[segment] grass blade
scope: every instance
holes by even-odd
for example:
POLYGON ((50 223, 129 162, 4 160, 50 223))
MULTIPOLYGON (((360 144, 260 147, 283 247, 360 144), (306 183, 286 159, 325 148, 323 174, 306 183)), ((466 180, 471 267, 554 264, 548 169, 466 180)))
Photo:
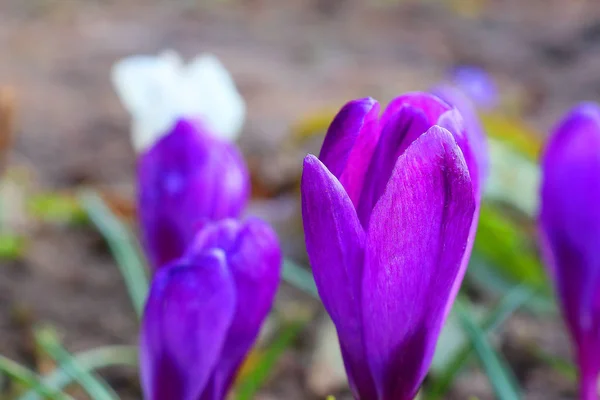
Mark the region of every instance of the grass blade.
POLYGON ((455 307, 465 332, 472 342, 475 350, 493 388, 497 399, 502 400, 520 400, 519 392, 515 377, 501 356, 493 348, 488 341, 485 334, 470 316, 466 309, 458 300, 455 307))
POLYGON ((61 369, 73 377, 74 381, 78 383, 90 396, 93 400, 111 400, 118 399, 118 396, 106 382, 100 378, 92 375, 89 371, 82 368, 66 349, 62 347, 53 331, 48 328, 40 329, 35 332, 35 339, 38 345, 52 358, 57 362, 61 369))
POLYGON ((3 356, 0 356, 0 371, 7 375, 8 377, 30 389, 42 398, 53 400, 74 400, 73 398, 49 386, 35 373, 15 362, 3 356))
MULTIPOLYGON (((534 296, 533 290, 524 285, 512 289, 486 317, 481 326, 481 330, 484 334, 488 334, 498 328, 518 309, 530 299, 534 296)), ((437 400, 443 398, 450 388, 455 379, 462 370, 473 353, 474 347, 473 343, 469 341, 456 355, 448 364, 444 370, 428 389, 426 399, 431 400, 437 400)))
POLYGON ((286 282, 295 287, 306 292, 318 300, 319 298, 318 292, 312 274, 308 271, 289 259, 285 259, 283 264, 282 273, 282 277, 286 282))
MULTIPOLYGON (((138 363, 138 353, 137 348, 130 346, 106 346, 83 352, 72 355, 75 361, 81 369, 89 372, 112 366, 126 366, 137 367, 138 363)), ((56 390, 60 390, 74 382, 72 375, 68 373, 65 369, 59 368, 43 378, 43 386, 56 390)), ((19 398, 19 400, 40 400, 41 398, 37 392, 31 390, 19 398)))
POLYGON ((98 194, 92 191, 83 191, 78 197, 89 218, 103 236, 108 244, 113 255, 116 260, 126 285, 135 310, 138 316, 141 316, 148 290, 148 280, 143 260, 139 252, 136 243, 128 229, 110 209, 98 194))

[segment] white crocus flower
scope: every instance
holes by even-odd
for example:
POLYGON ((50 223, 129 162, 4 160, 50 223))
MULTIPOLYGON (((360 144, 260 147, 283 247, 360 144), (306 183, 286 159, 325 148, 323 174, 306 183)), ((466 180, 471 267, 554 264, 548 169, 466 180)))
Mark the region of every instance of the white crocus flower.
POLYGON ((166 135, 179 118, 200 119, 213 134, 224 139, 234 141, 238 136, 245 118, 245 103, 238 91, 232 78, 229 73, 216 57, 210 54, 204 54, 192 59, 186 66, 177 53, 169 51, 157 56, 138 55, 123 59, 114 64, 112 70, 112 82, 121 101, 132 117, 132 143, 137 152, 142 152, 154 144, 157 140, 166 135))

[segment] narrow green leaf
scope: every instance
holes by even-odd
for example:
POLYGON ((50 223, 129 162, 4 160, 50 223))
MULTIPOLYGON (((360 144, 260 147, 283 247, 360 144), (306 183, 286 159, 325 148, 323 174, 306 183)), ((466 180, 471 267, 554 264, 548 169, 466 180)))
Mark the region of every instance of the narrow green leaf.
POLYGON ((22 366, 14 361, 0 355, 0 371, 7 375, 8 377, 30 389, 42 398, 53 400, 74 400, 72 397, 58 391, 44 383, 37 374, 22 366))
MULTIPOLYGON (((108 367, 115 366, 126 366, 137 367, 138 363, 138 353, 137 348, 130 346, 106 346, 83 352, 77 353, 72 356, 81 369, 89 372, 108 367)), ((59 367, 51 373, 43 378, 43 384, 47 387, 53 390, 60 390, 74 382, 74 377, 66 370, 59 367)), ((39 400, 42 398, 34 391, 32 390, 22 395, 19 400, 39 400)))
POLYGON ((279 334, 263 353, 253 370, 248 373, 236 386, 236 396, 237 400, 249 400, 254 399, 256 394, 260 388, 264 385, 277 361, 284 352, 293 342, 305 325, 305 321, 297 321, 285 324, 279 334))
POLYGON ((53 330, 49 328, 43 328, 35 331, 35 339, 38 345, 51 357, 57 362, 60 368, 73 377, 73 378, 90 396, 93 400, 111 400, 118 399, 118 395, 112 390, 109 385, 100 378, 93 375, 87 370, 81 367, 68 351, 61 346, 53 330))
MULTIPOLYGON (((524 304, 531 299, 534 293, 530 288, 522 285, 512 289, 486 317, 481 325, 481 330, 486 334, 490 333, 498 328, 517 310, 524 304)), ((473 353, 474 348, 473 343, 469 342, 461 348, 451 361, 446 366, 443 371, 433 382, 428 388, 426 398, 429 400, 437 400, 443 398, 451 387, 452 383, 462 370, 473 353)))
POLYGON ((473 320, 462 303, 458 300, 455 304, 455 309, 460 319, 466 334, 468 335, 473 344, 475 350, 493 388, 497 399, 502 400, 519 400, 520 398, 518 386, 515 377, 505 361, 493 348, 488 341, 485 334, 473 320))
POLYGON ((108 244, 112 253, 116 260, 126 285, 135 310, 138 316, 141 317, 148 290, 148 280, 143 260, 135 240, 127 228, 109 208, 98 194, 92 191, 84 191, 78 196, 82 205, 92 222, 103 236, 108 244))
POLYGON ((318 292, 314 280, 313 275, 308 271, 289 259, 285 259, 283 263, 282 277, 286 282, 295 287, 306 292, 318 300, 319 298, 318 292))

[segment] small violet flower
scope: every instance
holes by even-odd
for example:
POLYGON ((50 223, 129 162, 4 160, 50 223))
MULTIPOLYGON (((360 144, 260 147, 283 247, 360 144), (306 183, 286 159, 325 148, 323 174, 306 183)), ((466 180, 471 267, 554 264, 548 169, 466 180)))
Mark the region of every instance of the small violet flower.
POLYGON ((159 57, 135 56, 119 61, 113 68, 113 81, 123 103, 132 115, 132 141, 137 152, 138 210, 143 243, 151 265, 155 270, 182 255, 200 226, 207 221, 239 216, 245 207, 249 196, 249 174, 243 158, 231 140, 237 136, 243 121, 245 105, 228 73, 213 55, 199 56, 185 67, 175 53, 166 53, 159 57))
POLYGON ((159 270, 154 277, 143 318, 140 342, 141 379, 145 400, 224 400, 242 362, 255 340, 272 304, 280 276, 281 254, 276 235, 268 225, 257 219, 250 219, 243 223, 228 219, 210 223, 200 230, 187 252, 180 258, 159 270))
POLYGON ((600 106, 590 103, 583 103, 572 110, 556 127, 548 140, 542 159, 541 209, 539 219, 542 252, 550 273, 554 280, 563 315, 571 335, 580 372, 580 399, 585 400, 594 400, 598 398, 598 376, 600 372, 600 254, 598 246, 600 242, 600 145, 600 106))
POLYGON ((438 336, 458 290, 470 256, 480 198, 479 167, 472 151, 458 111, 434 96, 426 93, 409 93, 393 100, 380 117, 378 102, 369 98, 352 101, 342 108, 328 130, 319 158, 309 155, 305 158, 301 185, 303 218, 307 250, 320 296, 336 327, 349 381, 355 398, 365 400, 407 400, 415 397, 430 365, 438 336))
POLYGON ((464 65, 455 68, 451 71, 450 78, 451 84, 460 90, 479 107, 486 110, 490 110, 498 106, 499 100, 499 92, 496 84, 490 74, 482 68, 468 65, 464 65))

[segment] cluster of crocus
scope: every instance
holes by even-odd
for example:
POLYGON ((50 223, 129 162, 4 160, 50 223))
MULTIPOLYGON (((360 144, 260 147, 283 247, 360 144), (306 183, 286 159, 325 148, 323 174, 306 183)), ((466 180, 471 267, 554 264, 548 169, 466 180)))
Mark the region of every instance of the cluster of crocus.
POLYGON ((336 327, 349 381, 356 399, 407 400, 414 398, 429 368, 438 336, 461 283, 468 261, 475 233, 480 197, 480 167, 469 142, 472 134, 466 131, 458 111, 432 94, 412 93, 394 99, 379 117, 379 104, 371 98, 352 101, 342 108, 329 128, 319 158, 310 155, 305 158, 302 180, 302 208, 307 250, 320 296, 336 327))
POLYGON ((541 209, 539 219, 542 252, 550 273, 554 280, 563 315, 573 340, 575 353, 580 372, 580 399, 585 400, 594 400, 598 398, 598 376, 600 372, 600 247, 600 137, 600 107, 589 102, 576 107, 560 122, 551 135, 544 152, 542 161, 541 209))
POLYGON ((247 203, 249 192, 249 175, 241 154, 230 140, 236 137, 241 125, 245 107, 228 73, 213 56, 201 56, 185 67, 173 53, 157 57, 136 56, 116 63, 113 72, 113 81, 124 104, 132 116, 132 138, 138 157, 138 211, 144 247, 155 275, 144 312, 141 334, 141 379, 145 398, 152 400, 221 400, 225 397, 243 360, 253 344, 273 302, 279 280, 281 263, 280 248, 274 231, 265 223, 257 219, 238 220, 247 203))

